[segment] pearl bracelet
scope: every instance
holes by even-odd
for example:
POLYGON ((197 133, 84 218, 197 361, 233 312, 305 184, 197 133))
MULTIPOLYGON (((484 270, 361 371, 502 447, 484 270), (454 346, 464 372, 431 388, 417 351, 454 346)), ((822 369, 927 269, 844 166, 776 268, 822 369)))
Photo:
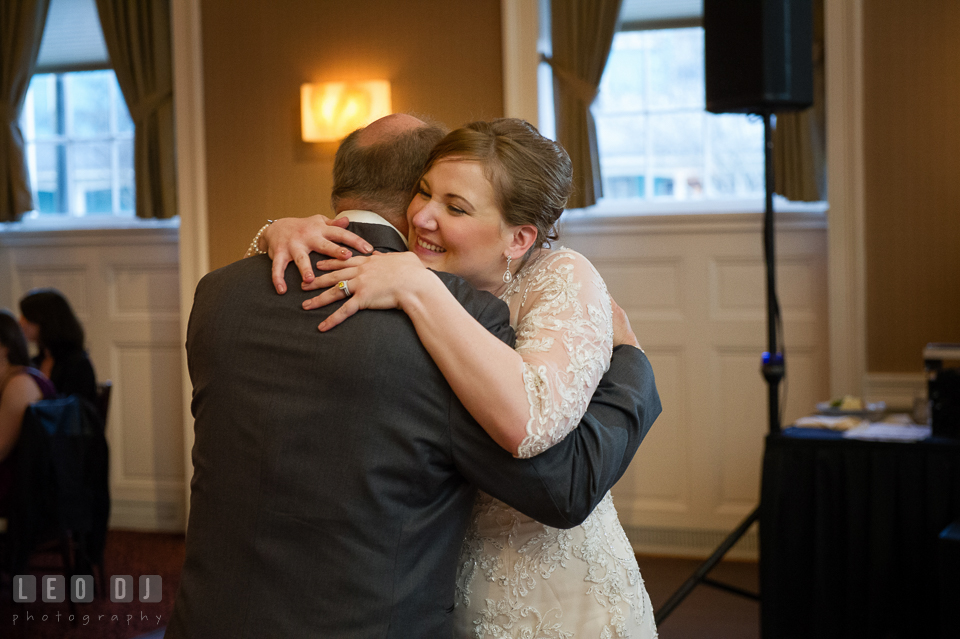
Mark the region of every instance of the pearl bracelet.
POLYGON ((270 220, 268 219, 266 224, 263 225, 258 231, 254 237, 244 257, 250 257, 250 256, 266 254, 267 252, 259 248, 259 242, 264 232, 275 220, 270 220))

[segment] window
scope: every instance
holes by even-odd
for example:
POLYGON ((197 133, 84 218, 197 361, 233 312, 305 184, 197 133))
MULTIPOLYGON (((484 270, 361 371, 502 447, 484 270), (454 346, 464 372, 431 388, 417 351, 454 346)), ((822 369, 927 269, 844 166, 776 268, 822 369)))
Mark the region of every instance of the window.
MULTIPOLYGON (((592 110, 596 123, 603 188, 601 207, 613 202, 643 206, 676 203, 704 202, 711 210, 721 201, 763 200, 765 189, 763 122, 759 116, 735 114, 714 115, 705 110, 704 39, 701 0, 623 0, 620 23, 592 110)), ((554 138, 553 92, 550 65, 541 63, 538 73, 540 131, 554 138)), ((537 49, 546 56, 551 54, 549 14, 549 0, 539 0, 540 36, 537 49)))
POLYGON ((115 75, 111 70, 44 73, 34 75, 29 88, 20 122, 25 141, 26 159, 37 215, 64 214, 75 216, 110 214, 132 215, 134 210, 133 124, 119 88, 115 75))
POLYGON ((94 0, 51 0, 37 62, 37 71, 31 80, 20 119, 25 145, 25 157, 36 210, 25 215, 25 219, 50 219, 107 215, 132 217, 134 213, 134 126, 110 63, 94 0))
POLYGON ((605 198, 652 200, 713 200, 727 198, 755 198, 764 196, 763 122, 759 117, 736 114, 715 115, 705 111, 704 78, 704 33, 702 27, 681 28, 619 32, 615 36, 598 95, 592 109, 596 123, 605 198))

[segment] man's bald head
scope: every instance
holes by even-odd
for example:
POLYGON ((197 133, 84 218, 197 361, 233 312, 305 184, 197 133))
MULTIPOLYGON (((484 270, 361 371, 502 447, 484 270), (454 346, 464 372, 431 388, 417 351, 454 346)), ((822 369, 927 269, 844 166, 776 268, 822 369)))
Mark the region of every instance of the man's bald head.
POLYGON ((421 127, 428 126, 425 122, 411 115, 402 113, 388 115, 380 118, 365 127, 356 130, 358 145, 365 146, 386 141, 421 127))
POLYGON ((332 202, 335 212, 356 208, 375 211, 406 234, 406 209, 415 189, 430 151, 445 134, 443 129, 406 114, 393 114, 379 119, 367 126, 352 133, 341 143, 335 158, 332 202))

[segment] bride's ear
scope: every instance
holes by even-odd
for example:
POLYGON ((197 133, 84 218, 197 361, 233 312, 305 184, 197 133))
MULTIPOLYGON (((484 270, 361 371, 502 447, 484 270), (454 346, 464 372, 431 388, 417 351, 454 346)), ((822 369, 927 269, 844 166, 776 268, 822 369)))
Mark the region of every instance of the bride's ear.
POLYGON ((536 226, 528 224, 514 227, 510 230, 511 237, 508 249, 511 254, 519 257, 525 255, 535 243, 538 235, 536 226))

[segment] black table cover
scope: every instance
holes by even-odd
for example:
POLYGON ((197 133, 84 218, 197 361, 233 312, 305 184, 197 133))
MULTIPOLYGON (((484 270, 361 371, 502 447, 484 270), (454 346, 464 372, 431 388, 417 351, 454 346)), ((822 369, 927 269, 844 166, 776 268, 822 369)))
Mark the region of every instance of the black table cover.
MULTIPOLYGON (((780 638, 907 638, 930 639, 941 636, 941 606, 938 600, 937 536, 960 515, 960 441, 934 438, 914 443, 871 442, 846 439, 831 431, 790 428, 767 437, 763 466, 760 530, 761 626, 763 639, 780 638)), ((960 614, 959 600, 951 614, 960 614)))

